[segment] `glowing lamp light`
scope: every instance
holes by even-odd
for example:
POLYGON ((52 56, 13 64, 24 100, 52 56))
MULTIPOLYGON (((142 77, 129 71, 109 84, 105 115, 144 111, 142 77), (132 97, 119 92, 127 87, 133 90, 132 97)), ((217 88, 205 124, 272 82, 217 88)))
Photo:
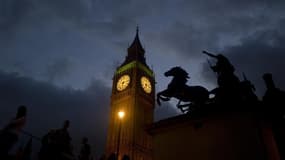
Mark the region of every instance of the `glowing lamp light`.
POLYGON ((125 112, 123 111, 119 111, 118 114, 119 118, 122 119, 124 118, 125 114, 125 112))

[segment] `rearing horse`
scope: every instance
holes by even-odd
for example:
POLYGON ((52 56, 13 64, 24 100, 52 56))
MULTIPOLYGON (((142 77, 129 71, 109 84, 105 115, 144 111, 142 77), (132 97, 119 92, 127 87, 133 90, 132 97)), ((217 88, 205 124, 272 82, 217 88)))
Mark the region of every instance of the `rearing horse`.
POLYGON ((208 101, 209 97, 209 91, 205 88, 201 86, 187 86, 186 83, 188 78, 189 78, 188 74, 185 70, 180 67, 173 67, 168 71, 163 74, 167 77, 172 76, 174 76, 173 77, 172 81, 168 84, 168 88, 158 93, 157 94, 157 101, 158 105, 161 105, 160 100, 167 101, 168 101, 173 97, 179 100, 177 106, 183 113, 187 111, 189 111, 190 106, 197 106, 197 107, 204 104, 208 101), (179 104, 182 102, 188 102, 190 103, 183 104, 179 104), (184 107, 188 107, 188 109, 184 109, 184 107))

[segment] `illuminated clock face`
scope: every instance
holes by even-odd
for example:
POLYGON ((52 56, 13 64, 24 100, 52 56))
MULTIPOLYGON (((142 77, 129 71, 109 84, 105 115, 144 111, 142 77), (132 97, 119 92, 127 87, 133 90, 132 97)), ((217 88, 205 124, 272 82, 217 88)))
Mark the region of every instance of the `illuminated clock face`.
POLYGON ((149 79, 143 76, 142 78, 141 76, 141 85, 143 89, 146 93, 151 93, 152 89, 152 87, 149 79))
POLYGON ((121 76, 117 82, 117 86, 116 86, 118 91, 122 91, 123 90, 129 85, 130 81, 130 76, 128 75, 123 75, 122 78, 121 76))

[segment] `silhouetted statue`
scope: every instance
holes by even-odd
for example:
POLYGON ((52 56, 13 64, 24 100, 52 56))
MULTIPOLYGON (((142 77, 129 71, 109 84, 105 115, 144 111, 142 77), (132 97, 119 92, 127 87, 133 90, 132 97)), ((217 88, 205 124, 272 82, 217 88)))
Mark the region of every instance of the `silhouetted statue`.
POLYGON ((263 97, 263 101, 266 106, 271 113, 272 115, 270 116, 276 116, 280 118, 284 116, 285 110, 285 101, 284 103, 285 97, 285 92, 277 88, 276 87, 272 78, 272 74, 268 73, 267 73, 263 75, 263 78, 265 82, 267 89, 264 96, 263 97))
POLYGON ((211 66, 212 70, 218 74, 218 75, 223 74, 230 74, 234 73, 235 69, 228 59, 224 56, 225 55, 219 54, 215 55, 206 51, 203 51, 203 53, 213 58, 217 59, 216 65, 215 66, 211 66))
POLYGON ((63 153, 72 154, 71 142, 71 138, 69 133, 68 130, 68 129, 70 125, 70 121, 68 120, 67 119, 64 123, 63 128, 59 129, 56 131, 58 142, 58 144, 62 150, 63 153))
POLYGON ((88 143, 88 138, 84 137, 82 141, 82 146, 80 151, 79 160, 89 160, 90 158, 91 151, 90 146, 88 143))
POLYGON ((18 137, 20 133, 26 122, 26 118, 27 110, 26 106, 22 106, 24 105, 18 107, 18 110, 15 118, 13 118, 9 124, 0 131, 0 159, 9 159, 9 155, 8 154, 11 149, 18 140, 18 137))
POLYGON ((255 92, 255 87, 246 77, 244 73, 243 76, 244 80, 240 82, 239 86, 241 98, 242 101, 249 104, 253 104, 257 102, 258 102, 258 98, 254 92, 255 92))
POLYGON ((128 155, 124 155, 122 159, 123 160, 130 160, 130 157, 128 155))
POLYGON ((263 97, 263 103, 265 106, 265 112, 266 116, 268 116, 272 123, 271 122, 272 131, 273 129, 274 138, 276 141, 280 155, 281 155, 281 159, 284 159, 285 155, 285 136, 284 138, 285 132, 285 121, 284 117, 285 111, 285 92, 276 87, 273 80, 272 75, 273 74, 267 73, 263 75, 263 76, 267 89, 264 96, 263 97))
POLYGON ((215 55, 211 53, 204 51, 203 52, 203 53, 217 60, 216 64, 213 66, 211 66, 212 70, 216 73, 217 77, 218 88, 214 89, 211 93, 215 94, 215 101, 219 103, 228 102, 240 101, 241 100, 239 86, 240 81, 239 81, 238 77, 234 75, 235 68, 233 66, 230 62, 225 56, 221 54, 215 55))
POLYGON ((72 151, 71 143, 71 138, 68 131, 69 125, 70 123, 67 119, 64 123, 63 128, 58 129, 49 131, 42 139, 42 146, 39 155, 40 160, 47 160, 51 159, 58 160, 67 160, 74 159, 72 151))
POLYGON ((20 152, 20 154, 18 150, 18 155, 16 159, 19 160, 31 160, 32 154, 32 139, 31 137, 25 146, 20 152))
POLYGON ((50 130, 47 134, 43 136, 42 141, 42 145, 39 154, 39 160, 43 160, 58 159, 58 157, 57 157, 59 153, 58 149, 57 149, 58 147, 56 143, 56 130, 50 130))
POLYGON ((195 107, 198 107, 205 104, 209 98, 209 93, 207 89, 201 86, 187 86, 186 83, 188 78, 189 78, 188 74, 185 70, 180 67, 173 67, 168 71, 163 74, 167 77, 169 76, 173 76, 172 80, 169 84, 166 90, 160 91, 162 92, 157 93, 157 101, 158 105, 161 105, 160 100, 167 101, 169 101, 171 97, 177 98, 179 101, 177 105, 178 108, 183 112, 188 112, 190 108, 195 110, 195 107), (186 104, 179 104, 182 102, 186 102, 186 104))

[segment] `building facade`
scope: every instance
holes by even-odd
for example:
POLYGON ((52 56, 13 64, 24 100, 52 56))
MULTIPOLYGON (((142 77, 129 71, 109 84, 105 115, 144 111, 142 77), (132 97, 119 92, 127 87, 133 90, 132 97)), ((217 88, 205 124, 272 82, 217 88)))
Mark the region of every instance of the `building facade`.
POLYGON ((186 114, 173 117, 159 121, 153 124, 149 130, 153 137, 153 160, 171 160, 176 159, 193 160, 280 160, 281 158, 271 125, 265 121, 264 117, 258 114, 249 112, 238 112, 226 113, 220 112, 222 113, 203 116, 205 117, 193 118, 186 114))
POLYGON ((129 156, 132 160, 152 160, 152 139, 146 130, 147 126, 153 123, 153 114, 155 103, 155 80, 154 73, 146 63, 145 56, 145 51, 139 39, 138 29, 135 38, 131 45, 129 46, 127 55, 124 61, 116 70, 113 77, 113 83, 110 108, 109 122, 107 139, 106 150, 107 157, 113 153, 119 156, 119 160, 125 155, 129 156), (118 112, 124 113, 119 119, 118 112))

